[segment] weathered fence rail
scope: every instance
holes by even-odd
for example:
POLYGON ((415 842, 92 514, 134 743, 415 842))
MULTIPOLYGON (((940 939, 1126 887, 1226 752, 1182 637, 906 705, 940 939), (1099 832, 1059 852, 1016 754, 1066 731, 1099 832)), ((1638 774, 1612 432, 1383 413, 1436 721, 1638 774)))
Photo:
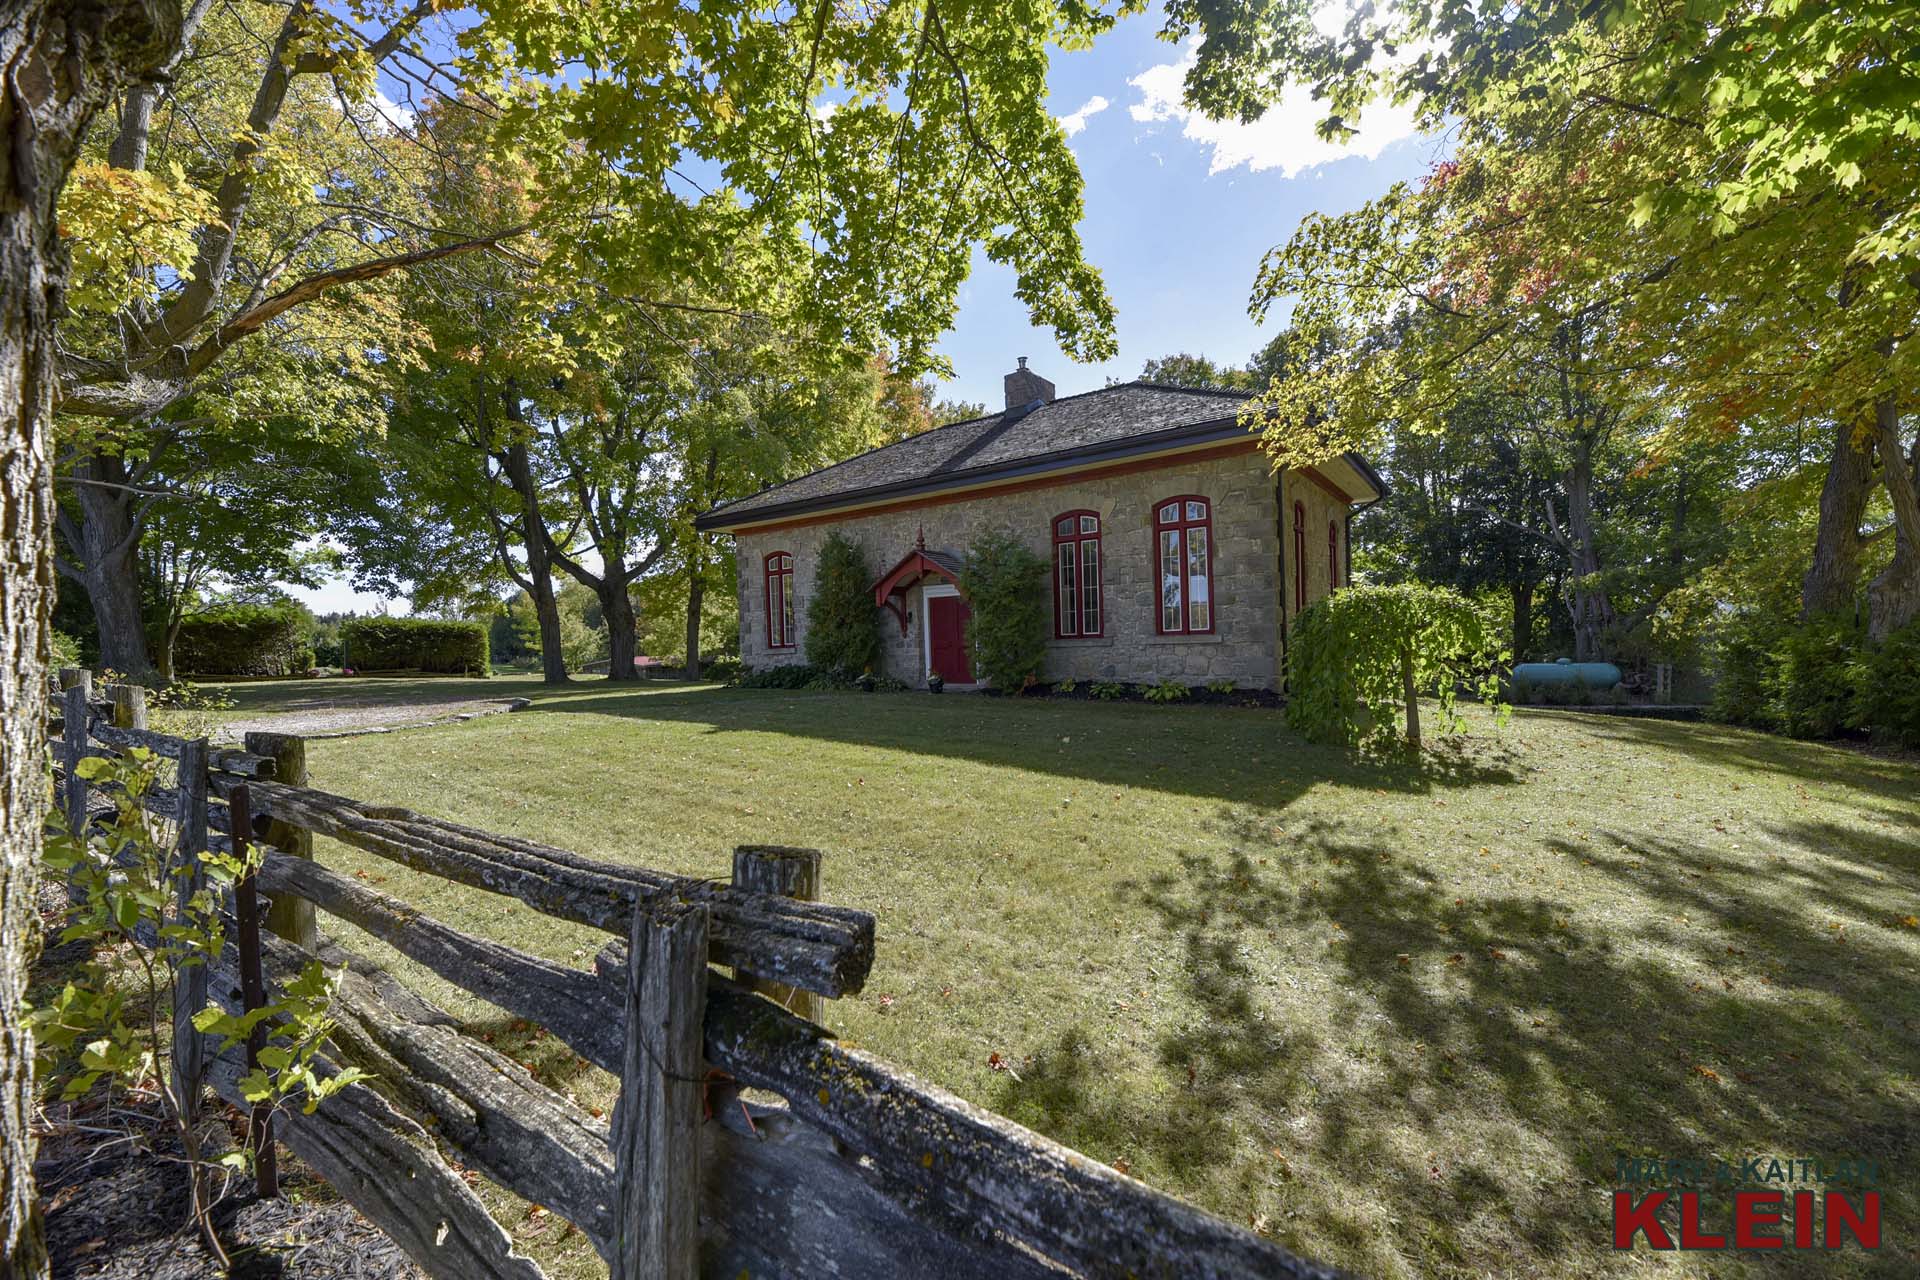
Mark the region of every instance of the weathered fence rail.
MULTIPOLYGON (((378 966, 319 937, 261 937, 258 960, 269 988, 287 980, 316 955, 340 976, 325 1070, 355 1064, 376 1078, 340 1091, 312 1115, 282 1114, 275 1133, 435 1277, 533 1279, 541 1274, 493 1221, 448 1158, 573 1222, 619 1277, 953 1277, 962 1280, 1320 1277, 1334 1273, 837 1041, 803 1012, 862 987, 874 958, 872 916, 788 895, 818 891, 819 855, 807 850, 742 847, 730 885, 615 865, 535 843, 276 781, 286 743, 235 753, 152 733, 130 716, 126 696, 98 699, 80 681, 64 695, 60 758, 63 808, 81 826, 94 802, 74 763, 140 745, 178 762, 179 779, 148 802, 180 825, 182 847, 231 848, 235 833, 274 833, 254 885, 280 913, 293 901, 355 925, 458 988, 541 1027, 622 1083, 610 1126, 534 1079, 526 1069, 462 1032, 459 1022, 378 966), (564 966, 461 931, 289 848, 302 833, 320 834, 426 873, 519 899, 533 909, 614 934, 588 970, 564 966), (740 1101, 742 1086, 779 1096, 777 1105, 740 1101), (709 962, 734 966, 733 980, 709 969, 709 962)), ((221 1051, 181 1021, 174 1064, 183 1081, 204 1078, 236 1106, 245 1048, 221 1051)), ((241 956, 233 946, 176 1004, 182 1019, 208 997, 234 1010, 249 1007, 241 956)))

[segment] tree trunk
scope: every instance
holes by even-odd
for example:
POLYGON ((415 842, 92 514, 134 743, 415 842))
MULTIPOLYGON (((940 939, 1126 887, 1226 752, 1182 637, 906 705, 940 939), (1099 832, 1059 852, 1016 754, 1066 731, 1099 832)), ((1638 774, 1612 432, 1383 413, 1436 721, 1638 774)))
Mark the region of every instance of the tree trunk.
POLYGON ((1835 423, 1830 458, 1820 501, 1816 541, 1811 564, 1803 580, 1801 617, 1806 620, 1822 614, 1852 610, 1858 589, 1864 545, 1860 530, 1873 485, 1872 451, 1855 438, 1860 424, 1842 420, 1835 423))
POLYGON ((1898 405, 1890 396, 1875 404, 1875 433, 1881 461, 1881 475, 1893 507, 1895 547, 1891 562, 1869 585, 1869 636, 1874 642, 1884 641, 1891 633, 1920 618, 1920 439, 1910 451, 1902 446, 1898 405))
POLYGON ((1515 580, 1510 585, 1513 612, 1512 635, 1513 657, 1516 662, 1525 661, 1530 648, 1533 629, 1533 600, 1535 584, 1530 581, 1515 580))
MULTIPOLYGON (((689 582, 684 669, 685 678, 698 681, 702 672, 701 637, 701 621, 704 605, 705 586, 704 579, 707 546, 705 538, 698 530, 689 526, 689 542, 686 560, 689 582)), ((717 448, 708 447, 704 464, 704 486, 698 495, 699 506, 712 505, 719 458, 717 448)))
POLYGON ((1574 443, 1572 461, 1565 474, 1567 509, 1566 541, 1570 573, 1569 588, 1576 661, 1591 661, 1599 658, 1605 637, 1617 622, 1609 596, 1599 578, 1601 566, 1596 544, 1592 502, 1593 472, 1593 440, 1584 434, 1574 443))
MULTIPOLYGON (((507 446, 501 456, 510 482, 521 502, 520 520, 527 565, 528 592, 534 606, 540 632, 544 683, 550 684, 569 683, 562 646, 560 617, 553 583, 552 564, 537 488, 526 443, 518 438, 507 446)), ((508 417, 519 421, 518 401, 512 401, 508 417)))
POLYGON ((701 625, 704 603, 705 586, 704 581, 704 539, 695 532, 689 558, 689 589, 687 610, 684 673, 688 680, 699 680, 702 671, 701 640, 701 625))
POLYGON ((146 682, 154 674, 144 624, 139 579, 139 529, 135 526, 131 494, 106 485, 126 485, 129 475, 118 457, 98 456, 82 460, 74 469, 75 486, 71 501, 80 513, 80 546, 72 547, 95 618, 99 636, 100 664, 137 682, 146 682))
POLYGON ((636 615, 628 592, 626 567, 621 561, 610 561, 605 566, 599 580, 601 584, 597 592, 609 635, 609 680, 635 680, 640 677, 635 662, 638 655, 636 615))
POLYGON ((157 668, 160 679, 166 684, 171 685, 175 678, 175 653, 178 637, 184 621, 184 614, 176 607, 170 610, 157 656, 157 668))
POLYGON ((1403 648, 1401 655, 1401 669, 1406 719, 1406 734, 1408 745, 1417 750, 1421 745, 1421 728, 1411 648, 1403 648))
POLYGON ((180 42, 178 3, 101 0, 0 0, 0 414, 7 421, 0 447, 0 654, 0 1280, 40 1278, 49 1270, 33 1181, 33 1042, 23 1017, 27 969, 37 941, 35 870, 47 804, 44 748, 52 589, 52 474, 49 435, 56 391, 55 339, 68 263, 57 229, 57 202, 91 118, 119 81, 164 63, 180 42))

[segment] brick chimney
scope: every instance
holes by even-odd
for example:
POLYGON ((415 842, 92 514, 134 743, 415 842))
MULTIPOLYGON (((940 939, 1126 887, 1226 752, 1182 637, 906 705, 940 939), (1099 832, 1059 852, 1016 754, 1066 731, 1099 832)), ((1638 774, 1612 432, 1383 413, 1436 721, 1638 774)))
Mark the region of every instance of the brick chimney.
POLYGON ((1021 355, 1018 359, 1018 369, 1004 376, 1005 409, 1009 412, 1027 408, 1037 402, 1041 404, 1051 403, 1055 397, 1055 385, 1027 368, 1027 357, 1021 355))

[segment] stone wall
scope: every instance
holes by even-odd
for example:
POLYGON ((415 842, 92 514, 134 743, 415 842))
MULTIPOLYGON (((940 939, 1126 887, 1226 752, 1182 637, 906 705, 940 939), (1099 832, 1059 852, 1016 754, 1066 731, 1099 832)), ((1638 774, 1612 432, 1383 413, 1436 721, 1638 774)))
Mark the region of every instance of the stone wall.
MULTIPOLYGON (((1347 508, 1308 476, 1289 470, 1282 477, 1280 516, 1284 539, 1281 572, 1276 600, 1288 627, 1297 613, 1294 576, 1293 509, 1296 501, 1305 508, 1305 557, 1306 594, 1309 605, 1330 591, 1330 568, 1328 548, 1328 525, 1331 520, 1337 532, 1339 580, 1344 586, 1347 572, 1347 508)), ((1285 635, 1280 636, 1277 669, 1284 680, 1285 635)))
MULTIPOLYGON (((1277 688, 1281 642, 1276 580, 1280 549, 1276 485, 1264 454, 1248 453, 1023 491, 735 537, 743 661, 749 669, 804 661, 805 616, 821 543, 837 527, 863 547, 875 579, 911 552, 923 527, 927 548, 962 558, 975 535, 997 525, 1013 529, 1050 561, 1052 519, 1066 510, 1092 509, 1101 515, 1105 634, 1099 638, 1051 640, 1044 678, 1199 684, 1229 678, 1242 688, 1277 688), (1161 499, 1198 494, 1212 502, 1215 633, 1193 637, 1156 635, 1157 596, 1153 515, 1161 499), (768 649, 763 563, 774 551, 793 555, 798 647, 768 649)), ((892 613, 881 612, 884 673, 917 685, 924 684, 923 600, 917 586, 904 597, 911 621, 904 635, 892 613)), ((1315 599, 1326 591, 1326 566, 1312 564, 1315 545, 1324 561, 1325 519, 1338 508, 1324 492, 1305 480, 1288 490, 1309 503, 1310 592, 1315 599)))

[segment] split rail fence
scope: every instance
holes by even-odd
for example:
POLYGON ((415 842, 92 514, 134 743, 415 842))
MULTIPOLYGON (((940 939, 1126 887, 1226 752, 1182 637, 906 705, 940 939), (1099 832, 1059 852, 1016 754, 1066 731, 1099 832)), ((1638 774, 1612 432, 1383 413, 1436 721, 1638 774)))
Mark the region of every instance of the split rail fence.
POLYGON ((535 1280, 543 1274, 494 1220, 450 1160, 567 1219, 594 1245, 616 1279, 715 1277, 937 1277, 969 1280, 1326 1277, 1335 1273, 837 1041, 812 1019, 820 1000, 859 992, 874 958, 874 917, 817 901, 820 857, 810 849, 739 847, 729 884, 594 861, 568 851, 307 788, 299 739, 253 734, 237 752, 147 731, 139 691, 110 686, 96 700, 84 672, 67 672, 55 734, 62 807, 77 830, 101 808, 76 762, 143 746, 177 763, 175 784, 148 794, 146 807, 176 822, 182 851, 234 849, 236 839, 267 845, 257 881, 234 895, 244 909, 257 891, 272 900, 256 948, 244 917, 225 956, 176 992, 175 1073, 184 1085, 205 1081, 236 1107, 247 1053, 194 1032, 189 1018, 209 997, 233 1010, 258 1006, 252 964, 270 986, 293 976, 315 955, 341 975, 322 1072, 358 1065, 374 1077, 331 1096, 314 1114, 282 1113, 274 1134, 438 1280, 535 1280), (564 966, 455 929, 311 858, 314 834, 614 935, 588 970, 564 966), (371 961, 323 939, 313 909, 355 925, 455 986, 540 1027, 621 1082, 610 1126, 460 1029, 460 1023, 371 961), (784 1105, 746 1105, 733 1091, 747 1087, 780 1097, 784 1105))

